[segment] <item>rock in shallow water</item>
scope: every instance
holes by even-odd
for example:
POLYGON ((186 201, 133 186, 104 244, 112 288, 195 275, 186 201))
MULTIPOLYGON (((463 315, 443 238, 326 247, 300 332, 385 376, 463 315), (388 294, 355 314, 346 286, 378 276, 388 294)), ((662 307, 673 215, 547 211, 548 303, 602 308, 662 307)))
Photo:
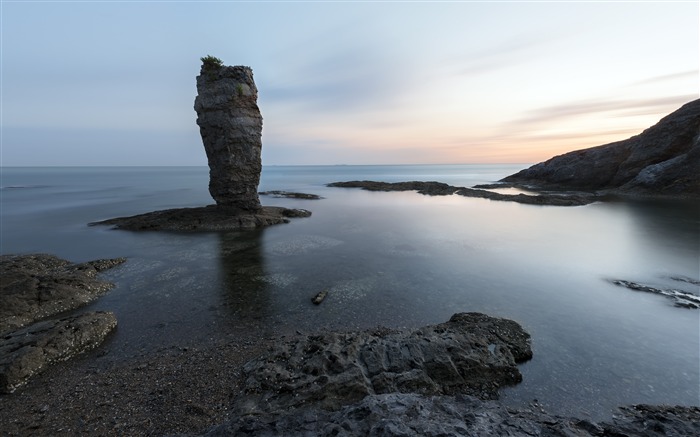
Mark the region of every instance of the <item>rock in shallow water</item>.
POLYGON ((516 365, 531 358, 530 337, 516 322, 475 313, 461 313, 453 316, 448 322, 411 331, 395 331, 380 329, 355 333, 333 333, 305 336, 289 342, 279 344, 266 356, 248 363, 244 368, 246 377, 242 395, 236 400, 235 411, 240 415, 277 413, 314 404, 323 409, 336 409, 374 394, 398 392, 414 392, 424 394, 444 394, 467 393, 483 398, 496 398, 498 389, 503 386, 516 384, 523 379, 516 365))
POLYGON ((117 323, 115 315, 109 312, 91 312, 85 314, 54 320, 50 320, 39 322, 6 335, 0 341, 0 392, 11 393, 24 384, 33 376, 42 371, 55 362, 68 360, 75 355, 81 353, 98 346, 117 323))
POLYGON ((541 436, 683 436, 700 435, 700 407, 638 405, 620 408, 610 422, 596 423, 576 418, 550 415, 535 402, 528 408, 512 409, 494 400, 499 387, 519 382, 521 378, 515 364, 532 358, 529 336, 516 322, 475 313, 461 313, 453 316, 448 322, 411 331, 394 331, 382 329, 357 333, 310 335, 276 345, 264 356, 248 363, 244 368, 243 392, 235 401, 231 419, 206 431, 207 436, 249 435, 260 436, 502 436, 522 437, 541 436))
POLYGON ((196 78, 198 95, 195 100, 194 108, 197 113, 197 122, 207 156, 210 169, 209 191, 218 205, 235 207, 245 210, 255 211, 261 208, 257 190, 262 167, 261 158, 262 117, 257 104, 257 89, 253 79, 252 69, 244 66, 226 66, 203 62, 200 75, 196 78))
POLYGON ((28 255, 4 255, 0 257, 0 328, 0 334, 14 330, 40 319, 79 307, 95 299, 113 287, 111 283, 99 280, 96 275, 102 271, 126 262, 126 258, 105 259, 75 264, 52 255, 44 254, 32 254, 28 255))
POLYGON ((301 209, 291 209, 280 207, 263 207, 256 211, 247 211, 234 208, 211 205, 205 207, 162 210, 128 217, 121 217, 90 223, 90 225, 110 225, 117 229, 137 231, 167 231, 190 232, 212 232, 251 229, 289 222, 289 218, 306 217, 310 216, 312 212, 301 209))

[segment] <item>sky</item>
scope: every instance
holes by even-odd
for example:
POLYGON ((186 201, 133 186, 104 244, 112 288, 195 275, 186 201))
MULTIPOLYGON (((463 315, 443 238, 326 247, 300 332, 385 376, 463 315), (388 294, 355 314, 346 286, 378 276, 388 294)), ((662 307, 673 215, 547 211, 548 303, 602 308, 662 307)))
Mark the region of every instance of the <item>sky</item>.
POLYGON ((1 0, 1 129, 0 166, 140 165, 207 165, 193 107, 201 57, 212 54, 228 65, 246 65, 253 68, 263 120, 263 165, 535 163, 565 152, 625 139, 648 127, 699 95, 700 12, 699 1, 619 2, 386 2, 68 1, 1 0))

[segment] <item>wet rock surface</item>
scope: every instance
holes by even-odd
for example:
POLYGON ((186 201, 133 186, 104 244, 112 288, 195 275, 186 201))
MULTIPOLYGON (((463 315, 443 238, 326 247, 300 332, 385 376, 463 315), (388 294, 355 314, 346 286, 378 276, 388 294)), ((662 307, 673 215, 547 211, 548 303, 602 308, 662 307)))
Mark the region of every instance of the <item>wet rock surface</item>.
POLYGON ((276 413, 311 405, 324 409, 333 410, 360 400, 369 395, 399 392, 431 395, 465 393, 485 399, 496 399, 499 387, 517 384, 522 378, 516 364, 531 359, 530 336, 514 321, 490 317, 479 313, 460 313, 454 315, 448 322, 411 331, 394 331, 383 329, 350 333, 331 333, 306 336, 276 345, 267 355, 246 364, 244 368, 245 378, 243 393, 235 402, 234 411, 240 415, 276 413))
POLYGON ((198 94, 195 99, 194 108, 197 114, 197 122, 207 156, 210 170, 209 192, 218 205, 235 207, 245 210, 255 211, 261 208, 257 190, 262 169, 261 154, 262 117, 257 104, 258 91, 253 79, 252 69, 244 66, 232 66, 214 65, 204 62, 200 74, 196 79, 198 94))
POLYGON ((520 437, 543 436, 644 436, 692 436, 700 434, 700 407, 676 407, 640 405, 620 408, 612 422, 596 423, 581 419, 553 416, 534 405, 528 409, 510 409, 495 401, 486 401, 467 395, 443 396, 428 396, 412 393, 393 393, 380 395, 370 395, 358 402, 335 411, 312 408, 303 409, 272 416, 248 416, 238 417, 207 431, 204 435, 209 436, 244 435, 267 436, 302 435, 315 436, 455 436, 503 436, 520 437))
POLYGON ((67 360, 78 354, 98 346, 112 329, 116 327, 117 321, 115 315, 109 312, 90 312, 85 314, 54 320, 49 320, 38 322, 5 335, 0 342, 0 392, 11 393, 24 384, 32 377, 54 363, 67 360))
POLYGON ((76 264, 49 254, 31 254, 29 255, 6 255, 0 256, 0 328, 0 334, 6 333, 41 319, 69 310, 77 308, 92 301, 112 288, 113 284, 98 279, 98 273, 102 271, 124 263, 126 258, 105 259, 76 264))
MULTIPOLYGON (((562 206, 580 206, 602 200, 600 196, 590 193, 581 192, 577 193, 542 193, 538 195, 518 194, 503 194, 482 189, 452 186, 444 183, 432 181, 424 182, 420 181, 402 182, 393 183, 372 181, 348 181, 346 182, 336 182, 328 184, 329 187, 354 188, 360 188, 370 191, 416 191, 421 194, 434 196, 451 195, 458 195, 466 197, 481 198, 499 201, 510 201, 524 204, 562 206)), ((493 187, 491 184, 486 187, 493 187)))
POLYGON ((247 211, 234 208, 211 205, 205 207, 162 210, 133 216, 116 218, 90 223, 90 225, 109 225, 116 229, 136 231, 163 231, 186 232, 211 232, 258 228, 283 223, 288 223, 290 218, 310 217, 311 212, 306 210, 267 206, 255 211, 247 211))
POLYGON ((243 435, 266 436, 304 435, 313 436, 465 436, 469 435, 548 436, 691 436, 700 433, 700 407, 635 405, 618 409, 611 421, 598 423, 572 417, 550 415, 535 400, 529 407, 517 409, 507 407, 495 400, 499 387, 517 383, 521 378, 515 364, 531 359, 529 335, 515 322, 475 313, 458 313, 448 322, 411 331, 393 331, 384 329, 346 334, 329 333, 302 337, 272 346, 266 355, 247 363, 243 368, 242 393, 235 399, 230 420, 206 430, 205 436, 243 435))
POLYGON ((625 140, 587 149, 579 150, 557 156, 507 177, 503 181, 537 188, 591 190, 630 195, 643 195, 700 198, 700 173, 697 168, 700 161, 700 100, 695 100, 686 104, 640 134, 625 140))
POLYGON ((323 199, 323 197, 313 194, 294 192, 275 190, 262 192, 258 194, 280 198, 306 199, 307 200, 316 200, 323 199))
MULTIPOLYGON (((695 309, 700 309, 700 296, 697 295, 685 290, 677 289, 659 288, 630 281, 617 279, 613 279, 609 281, 615 285, 626 288, 630 290, 661 295, 671 299, 676 307, 695 309)), ((685 278, 681 279, 677 278, 670 278, 684 282, 688 282, 692 284, 697 281, 688 280, 685 278)))

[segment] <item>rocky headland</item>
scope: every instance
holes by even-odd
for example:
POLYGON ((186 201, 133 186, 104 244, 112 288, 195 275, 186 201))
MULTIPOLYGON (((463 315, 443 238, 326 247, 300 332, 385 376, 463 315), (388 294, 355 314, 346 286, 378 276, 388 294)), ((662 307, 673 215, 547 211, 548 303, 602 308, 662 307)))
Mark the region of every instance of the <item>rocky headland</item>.
POLYGON ((124 258, 99 260, 77 264, 46 254, 27 255, 3 255, 0 259, 0 336, 0 393, 11 393, 34 376, 56 362, 64 361, 99 345, 117 324, 114 314, 107 312, 92 312, 54 319, 46 319, 58 314, 87 304, 112 288, 113 284, 97 279, 98 273, 125 262, 124 258))
POLYGON ((700 99, 688 103, 662 119, 655 125, 637 135, 625 140, 560 155, 504 178, 501 182, 538 189, 559 190, 575 190, 622 195, 700 198, 700 99))
POLYGON ((416 181, 392 183, 372 181, 351 181, 329 183, 330 187, 360 188, 372 191, 414 191, 427 195, 454 195, 535 205, 576 206, 623 196, 687 198, 700 198, 700 98, 683 106, 640 134, 625 140, 560 155, 504 178, 496 183, 476 185, 470 188, 453 186, 435 181, 416 181), (501 188, 521 188, 536 194, 503 194, 491 190, 501 188))
POLYGON ((264 207, 260 204, 258 189, 262 167, 261 152, 262 116, 257 103, 258 91, 254 81, 252 68, 243 66, 224 66, 218 58, 208 56, 203 58, 200 73, 196 80, 198 94, 195 99, 194 108, 197 114, 197 122, 210 169, 209 191, 216 204, 203 207, 185 208, 158 211, 127 217, 121 217, 90 223, 92 225, 110 225, 117 229, 140 231, 223 231, 256 228, 289 222, 290 217, 308 217, 311 213, 305 210, 276 207, 264 207))

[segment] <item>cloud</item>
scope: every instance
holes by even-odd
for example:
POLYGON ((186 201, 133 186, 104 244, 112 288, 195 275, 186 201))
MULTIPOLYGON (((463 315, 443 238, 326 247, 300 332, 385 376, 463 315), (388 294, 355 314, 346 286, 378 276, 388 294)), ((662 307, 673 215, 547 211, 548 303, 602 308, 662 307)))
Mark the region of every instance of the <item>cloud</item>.
POLYGON ((270 105, 289 105, 315 111, 347 111, 359 108, 371 108, 391 102, 401 93, 402 83, 400 71, 390 65, 377 53, 359 48, 345 48, 330 54, 320 55, 300 66, 283 80, 273 81, 260 87, 260 97, 270 105))
POLYGON ((591 100, 568 104, 552 106, 529 111, 526 116, 514 121, 513 124, 522 125, 532 125, 544 123, 553 124, 567 118, 606 112, 615 112, 619 116, 642 115, 649 115, 668 112, 670 107, 676 109, 685 103, 697 99, 697 95, 675 95, 677 96, 646 99, 606 100, 591 100))
POLYGON ((655 76, 633 83, 632 85, 644 85, 657 83, 662 82, 666 82, 681 79, 698 79, 700 73, 696 68, 695 70, 691 70, 674 73, 670 74, 655 76))
POLYGON ((465 75, 469 76, 487 74, 505 68, 511 67, 518 64, 530 61, 532 58, 532 51, 540 49, 553 40, 551 35, 546 37, 539 35, 518 35, 508 40, 479 51, 463 54, 456 62, 458 65, 456 69, 458 75, 465 75))

